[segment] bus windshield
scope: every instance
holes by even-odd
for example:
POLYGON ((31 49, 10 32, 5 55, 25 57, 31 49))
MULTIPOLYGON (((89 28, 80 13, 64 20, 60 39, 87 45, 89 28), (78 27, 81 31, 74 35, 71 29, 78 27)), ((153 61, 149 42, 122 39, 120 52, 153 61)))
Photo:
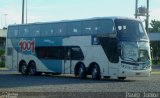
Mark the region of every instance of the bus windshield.
POLYGON ((147 34, 146 33, 143 27, 141 22, 132 20, 117 19, 115 20, 115 24, 117 31, 117 33, 119 40, 124 41, 135 41, 144 40, 148 40, 147 34))

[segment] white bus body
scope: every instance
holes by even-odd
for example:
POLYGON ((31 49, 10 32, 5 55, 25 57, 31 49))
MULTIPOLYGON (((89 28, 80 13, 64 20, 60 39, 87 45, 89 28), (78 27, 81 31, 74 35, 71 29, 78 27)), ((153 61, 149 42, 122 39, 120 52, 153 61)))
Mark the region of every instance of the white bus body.
POLYGON ((9 69, 16 70, 20 72, 25 75, 35 75, 43 73, 64 74, 74 74, 80 78, 85 78, 89 75, 91 75, 93 79, 99 79, 102 77, 110 78, 111 77, 116 77, 120 79, 125 79, 126 77, 145 76, 149 76, 151 71, 151 61, 149 40, 147 35, 140 21, 134 19, 113 17, 106 17, 104 18, 98 18, 82 20, 68 21, 64 21, 48 23, 38 23, 19 25, 12 25, 8 27, 8 30, 6 44, 6 65, 9 69))

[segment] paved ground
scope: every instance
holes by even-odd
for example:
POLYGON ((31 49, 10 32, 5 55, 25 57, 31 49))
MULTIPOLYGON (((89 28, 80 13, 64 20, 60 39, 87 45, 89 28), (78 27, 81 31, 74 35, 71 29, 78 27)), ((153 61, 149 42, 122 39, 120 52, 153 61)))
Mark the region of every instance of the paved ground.
POLYGON ((141 77, 127 78, 126 80, 122 81, 114 79, 106 80, 108 79, 96 80, 88 79, 82 80, 70 75, 70 76, 63 75, 57 76, 46 75, 40 76, 24 76, 13 71, 0 71, 0 92, 91 92, 99 92, 103 93, 108 92, 159 92, 160 90, 160 75, 152 75, 149 77, 141 77))
POLYGON ((149 77, 145 77, 129 78, 125 79, 127 80, 122 81, 114 79, 106 80, 107 79, 97 80, 87 79, 83 80, 76 78, 73 76, 59 75, 61 76, 50 76, 46 75, 42 76, 24 76, 15 72, 1 71, 0 74, 0 91, 6 91, 25 92, 66 92, 67 91, 72 92, 122 92, 129 91, 129 92, 133 91, 137 92, 136 91, 140 92, 143 91, 160 91, 160 82, 160 75, 152 75, 149 77))

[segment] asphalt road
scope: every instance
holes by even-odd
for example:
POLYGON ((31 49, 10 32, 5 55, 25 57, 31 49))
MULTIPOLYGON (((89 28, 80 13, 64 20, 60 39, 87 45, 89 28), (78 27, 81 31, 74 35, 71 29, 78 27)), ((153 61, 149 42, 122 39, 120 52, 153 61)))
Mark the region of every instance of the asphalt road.
POLYGON ((123 92, 127 91, 132 92, 145 92, 154 91, 152 92, 160 91, 160 75, 152 75, 149 77, 141 77, 127 78, 126 80, 122 81, 114 79, 106 80, 108 79, 97 80, 87 79, 83 80, 76 78, 73 76, 65 75, 53 76, 49 75, 37 76, 24 76, 16 72, 6 71, 0 71, 0 91, 7 91, 26 92, 123 92))
POLYGON ((35 76, 24 76, 16 72, 12 71, 0 71, 0 92, 159 92, 160 90, 160 75, 152 75, 149 77, 133 77, 127 78, 127 79, 122 81, 122 80, 112 79, 106 80, 108 79, 96 80, 88 79, 82 80, 70 75, 63 75, 55 76, 51 75, 35 76))

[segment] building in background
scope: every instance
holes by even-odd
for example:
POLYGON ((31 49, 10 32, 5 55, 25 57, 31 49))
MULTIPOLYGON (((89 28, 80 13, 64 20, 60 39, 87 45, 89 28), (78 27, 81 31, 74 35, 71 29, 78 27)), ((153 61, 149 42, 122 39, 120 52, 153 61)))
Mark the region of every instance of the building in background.
POLYGON ((7 34, 7 30, 5 29, 0 29, 0 49, 6 50, 5 49, 5 42, 7 34))
POLYGON ((151 51, 153 63, 157 64, 160 63, 160 32, 151 32, 150 34, 149 32, 149 37, 151 45, 151 51))
POLYGON ((7 29, 0 29, 0 67, 4 67, 5 65, 4 61, 5 63, 5 46, 7 33, 7 29))

